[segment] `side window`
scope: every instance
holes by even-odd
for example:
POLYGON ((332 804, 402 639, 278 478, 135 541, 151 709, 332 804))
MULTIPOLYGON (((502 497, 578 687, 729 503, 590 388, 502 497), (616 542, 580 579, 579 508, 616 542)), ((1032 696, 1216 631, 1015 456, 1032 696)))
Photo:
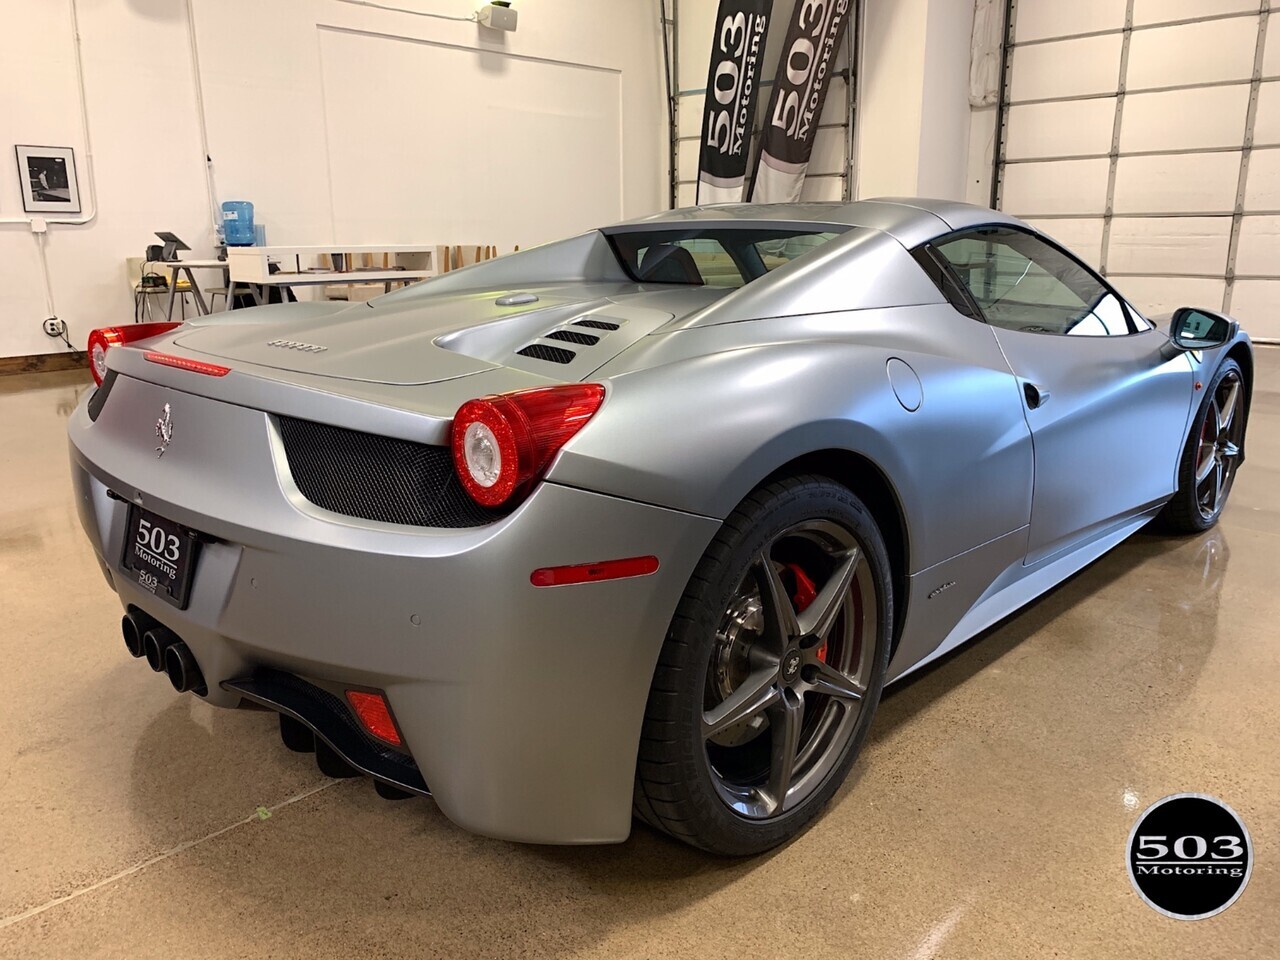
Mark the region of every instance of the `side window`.
POLYGON ((1008 228, 981 228, 935 245, 937 252, 948 262, 970 292, 989 323, 1009 329, 1035 333, 1083 336, 1120 336, 1133 331, 1126 307, 1097 277, 1077 261, 1033 235, 1008 228))

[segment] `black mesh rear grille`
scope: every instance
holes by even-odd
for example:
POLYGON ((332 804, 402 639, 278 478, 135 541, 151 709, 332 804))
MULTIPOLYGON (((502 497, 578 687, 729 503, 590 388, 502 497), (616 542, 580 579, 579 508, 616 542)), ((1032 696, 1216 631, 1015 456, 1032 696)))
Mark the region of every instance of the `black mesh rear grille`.
POLYGON ((619 324, 611 322, 593 319, 579 319, 574 321, 573 325, 605 330, 615 330, 619 329, 619 324))
POLYGON ((600 337, 595 335, 569 330, 557 330, 547 334, 547 338, 567 342, 583 345, 593 345, 599 342, 600 337))
POLYGON ((570 363, 577 355, 574 351, 542 344, 535 343, 518 350, 517 354, 535 359, 562 364, 570 363))
POLYGON ((481 508, 465 493, 454 471, 450 448, 385 437, 289 417, 278 418, 290 472, 304 497, 318 506, 343 515, 384 522, 429 527, 459 528, 484 525, 504 516, 510 511, 481 508))

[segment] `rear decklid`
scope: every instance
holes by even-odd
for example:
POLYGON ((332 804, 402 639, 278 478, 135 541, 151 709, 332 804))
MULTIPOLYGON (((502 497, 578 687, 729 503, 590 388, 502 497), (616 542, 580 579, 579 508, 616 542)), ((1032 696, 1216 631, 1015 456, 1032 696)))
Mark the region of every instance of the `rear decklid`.
POLYGON ((564 381, 583 379, 640 338, 671 321, 678 311, 703 306, 725 291, 684 297, 677 303, 662 291, 643 292, 613 284, 586 284, 530 291, 523 302, 503 302, 511 296, 493 292, 444 295, 407 300, 354 304, 302 303, 268 306, 245 312, 242 319, 234 314, 203 318, 179 333, 172 342, 186 353, 285 372, 378 384, 417 385, 449 381, 505 366, 564 381))
MULTIPOLYGON (((434 347, 434 339, 460 328, 517 315, 529 309, 495 308, 493 297, 456 296, 380 310, 365 303, 303 303, 269 306, 210 322, 199 322, 173 340, 184 351, 228 361, 309 375, 367 382, 405 385, 439 382, 482 372, 495 366, 489 361, 434 347)), ((550 322, 572 302, 566 298, 550 298, 537 304, 550 322)))
POLYGON ((676 316, 714 302, 725 291, 643 291, 614 284, 579 284, 512 294, 494 293, 455 293, 409 300, 362 303, 284 303, 235 314, 203 317, 179 332, 172 342, 185 353, 284 372, 374 384, 415 385, 438 383, 505 367, 558 380, 580 380, 676 316))

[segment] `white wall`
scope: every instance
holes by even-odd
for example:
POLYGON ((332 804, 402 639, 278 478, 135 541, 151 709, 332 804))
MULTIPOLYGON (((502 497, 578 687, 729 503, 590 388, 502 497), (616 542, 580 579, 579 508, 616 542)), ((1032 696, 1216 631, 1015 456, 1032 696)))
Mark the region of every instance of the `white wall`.
MULTIPOLYGON (((339 239, 356 242, 441 240, 530 245, 607 221, 651 211, 661 205, 665 178, 665 116, 657 6, 649 1, 524 3, 515 34, 479 30, 476 25, 372 9, 332 0, 275 0, 264 15, 261 0, 198 0, 196 24, 216 183, 221 197, 255 200, 270 243, 339 239), (245 23, 257 18, 265 29, 246 31, 245 23)), ((474 0, 395 0, 397 5, 464 17, 476 8, 474 0)))
POLYGON ((94 219, 85 226, 52 225, 46 241, 56 314, 68 323, 72 342, 82 348, 90 328, 132 318, 132 301, 126 285, 124 257, 141 254, 156 229, 170 229, 195 241, 201 240, 209 220, 194 110, 194 88, 183 4, 169 0, 109 0, 80 4, 79 16, 97 192, 96 212, 88 184, 89 159, 82 134, 69 1, 0 0, 0 204, 0 219, 18 218, 20 222, 0 224, 0 357, 56 352, 61 346, 40 330, 47 311, 35 241, 23 213, 13 144, 71 146, 76 152, 82 207, 94 219), (149 97, 146 90, 165 91, 149 97))
MULTIPOLYGON (((462 23, 364 7, 334 0, 194 0, 194 27, 213 176, 219 199, 251 199, 272 243, 464 242, 531 245, 605 221, 640 215, 665 206, 666 134, 657 4, 648 0, 574 0, 520 5, 520 30, 503 36, 462 23)), ((47 247, 55 308, 79 346, 93 327, 132 318, 123 258, 140 254, 156 229, 172 229, 203 254, 213 245, 187 7, 181 0, 80 0, 79 15, 97 197, 96 215, 88 225, 51 225, 47 247)), ((76 147, 83 199, 90 201, 68 0, 0 0, 0 150, 18 142, 76 147)), ((0 224, 0 357, 56 351, 39 326, 47 314, 35 242, 25 222, 0 224)), ((0 155, 0 218, 22 218, 16 163, 0 155)), ((467 17, 474 0, 393 0, 396 7, 467 17)))

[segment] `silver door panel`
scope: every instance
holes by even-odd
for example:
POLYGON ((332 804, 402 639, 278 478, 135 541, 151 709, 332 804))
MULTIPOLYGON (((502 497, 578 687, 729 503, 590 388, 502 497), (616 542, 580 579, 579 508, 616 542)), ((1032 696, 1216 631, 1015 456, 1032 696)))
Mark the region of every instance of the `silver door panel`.
POLYGON ((1048 557, 1113 521, 1167 499, 1176 489, 1177 464, 1185 439, 1186 413, 1193 393, 1191 364, 1184 354, 1167 361, 1159 352, 1166 339, 1155 330, 1126 336, 1083 337, 1050 335, 993 327, 994 333, 1014 373, 1046 399, 1033 409, 1024 394, 1023 402, 1035 452, 1035 476, 1027 564, 1048 557))

